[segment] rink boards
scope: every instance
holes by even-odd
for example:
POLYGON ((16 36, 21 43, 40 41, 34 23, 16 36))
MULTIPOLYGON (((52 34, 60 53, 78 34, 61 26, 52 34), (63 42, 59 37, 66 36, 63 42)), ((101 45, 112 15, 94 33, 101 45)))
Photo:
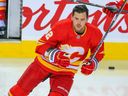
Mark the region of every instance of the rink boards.
MULTIPOLYGON (((0 42, 0 57, 3 58, 7 57, 10 58, 33 58, 35 55, 35 50, 37 42, 38 41, 9 41, 11 42, 7 41, 6 42, 4 41, 2 42, 0 42)), ((119 43, 109 42, 105 42, 105 58, 103 59, 108 60, 128 60, 128 53, 127 48, 128 50, 128 43, 121 43, 117 42, 119 43)))

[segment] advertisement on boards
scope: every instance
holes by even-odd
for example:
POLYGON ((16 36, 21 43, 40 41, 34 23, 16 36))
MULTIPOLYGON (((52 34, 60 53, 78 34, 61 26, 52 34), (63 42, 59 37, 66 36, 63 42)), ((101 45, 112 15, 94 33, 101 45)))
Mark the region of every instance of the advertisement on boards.
MULTIPOLYGON (((48 32, 53 24, 60 20, 67 18, 71 18, 70 17, 73 7, 77 4, 75 3, 70 1, 72 0, 39 0, 33 1, 29 0, 25 0, 23 1, 22 20, 22 40, 36 40, 38 39, 48 32)), ((128 15, 126 14, 120 14, 116 21, 112 27, 110 32, 105 40, 105 42, 128 42, 128 15)), ((89 10, 89 18, 88 22, 93 24, 99 28, 102 31, 103 35, 110 25, 112 20, 112 18, 109 18, 104 12, 103 14, 102 8, 88 5, 87 6, 89 10)), ((106 3, 112 1, 116 1, 114 0, 89 0, 90 3, 92 3, 100 5, 105 6, 106 3)))

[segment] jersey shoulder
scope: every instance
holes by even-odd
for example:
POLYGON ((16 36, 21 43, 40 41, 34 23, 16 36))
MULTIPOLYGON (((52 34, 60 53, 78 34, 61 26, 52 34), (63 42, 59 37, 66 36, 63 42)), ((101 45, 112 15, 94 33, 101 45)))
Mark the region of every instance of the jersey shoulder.
POLYGON ((92 33, 97 34, 101 34, 102 36, 102 33, 100 29, 96 26, 92 24, 88 23, 86 23, 87 29, 92 33))
POLYGON ((89 23, 86 23, 87 28, 96 29, 98 30, 97 26, 94 25, 89 23))
POLYGON ((72 29, 71 25, 72 27, 71 22, 71 20, 67 19, 62 19, 64 20, 59 21, 51 28, 51 32, 52 32, 54 37, 59 39, 60 41, 65 39, 69 37, 68 36, 69 33, 72 29))

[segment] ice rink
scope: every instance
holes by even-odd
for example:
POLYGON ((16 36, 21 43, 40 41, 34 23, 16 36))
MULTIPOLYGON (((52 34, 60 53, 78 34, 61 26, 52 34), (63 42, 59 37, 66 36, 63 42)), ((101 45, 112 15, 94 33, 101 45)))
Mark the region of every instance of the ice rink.
MULTIPOLYGON (((100 65, 97 71, 91 75, 90 76, 86 76, 82 74, 79 71, 76 75, 74 79, 74 83, 69 96, 128 96, 127 94, 128 92, 128 65, 127 67, 128 61, 110 61, 106 60, 106 61, 103 60, 100 64, 100 65), (113 67, 114 65, 115 69, 111 69, 111 70, 107 67, 113 67)), ((24 58, 20 59, 14 58, 10 59, 0 58, 0 96, 7 96, 7 93, 10 87, 16 83, 16 82, 23 72, 32 61, 34 59, 26 59, 24 58)), ((47 96, 49 89, 48 80, 43 83, 40 83, 32 92, 29 96, 47 96)))

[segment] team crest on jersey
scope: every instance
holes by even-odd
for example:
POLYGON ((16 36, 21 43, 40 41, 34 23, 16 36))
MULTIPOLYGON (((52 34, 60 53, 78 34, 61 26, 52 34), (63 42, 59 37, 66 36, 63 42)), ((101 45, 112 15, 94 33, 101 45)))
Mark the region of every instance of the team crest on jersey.
POLYGON ((84 52, 85 52, 83 47, 73 46, 66 44, 62 45, 60 47, 61 50, 70 54, 69 57, 70 57, 70 61, 71 63, 76 61, 80 59, 84 54, 84 52))

